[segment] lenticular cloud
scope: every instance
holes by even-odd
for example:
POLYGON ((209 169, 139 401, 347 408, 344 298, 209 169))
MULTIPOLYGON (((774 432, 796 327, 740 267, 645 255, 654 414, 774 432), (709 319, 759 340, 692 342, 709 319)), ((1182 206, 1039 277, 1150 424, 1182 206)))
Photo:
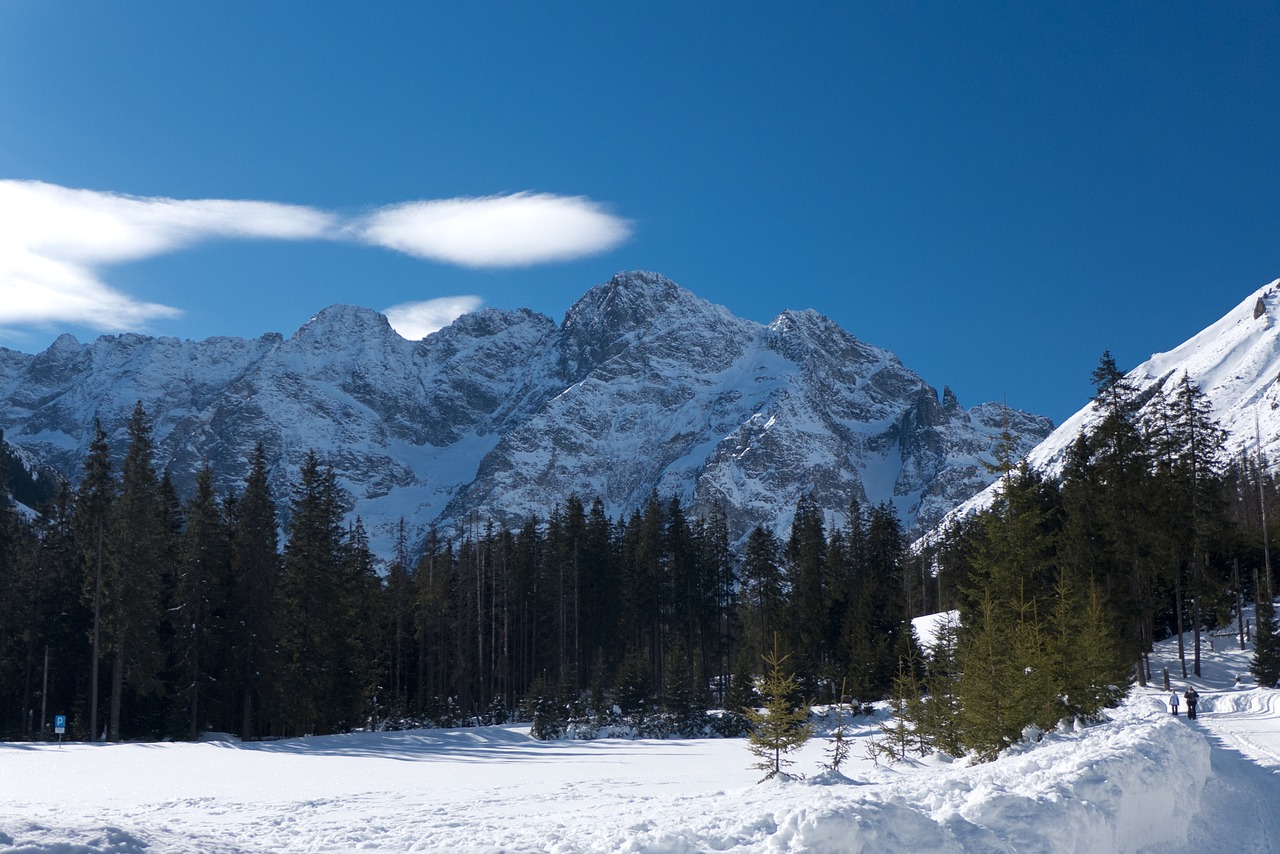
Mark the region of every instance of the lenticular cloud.
MULTIPOLYGON (((630 225, 587 198, 523 193, 492 197, 415 201, 382 208, 352 220, 309 207, 262 201, 144 197, 68 188, 37 181, 0 180, 0 324, 42 324, 71 323, 106 330, 137 328, 153 320, 182 314, 179 308, 135 299, 104 282, 102 268, 171 252, 211 239, 353 240, 444 263, 481 268, 516 267, 571 259, 611 249, 629 237, 630 225)), ((420 337, 479 305, 478 297, 450 297, 447 305, 427 303, 393 307, 393 324, 405 337, 420 337)))
POLYGON ((139 197, 67 188, 41 182, 0 180, 0 323, 75 323, 102 329, 124 329, 144 324, 149 320, 181 314, 179 308, 138 301, 107 285, 99 276, 100 267, 156 256, 214 238, 313 239, 331 234, 337 226, 333 216, 310 208, 258 201, 192 200, 139 197))
POLYGON ((410 340, 419 340, 447 325, 460 316, 475 310, 482 302, 478 296, 453 296, 417 302, 399 304, 386 309, 382 312, 399 335, 410 340))
POLYGON ((408 202, 378 210, 352 226, 359 240, 423 258, 470 267, 513 267, 573 259, 611 249, 626 240, 631 231, 627 222, 605 211, 601 205, 583 197, 568 197, 545 194, 518 193, 504 196, 408 202))

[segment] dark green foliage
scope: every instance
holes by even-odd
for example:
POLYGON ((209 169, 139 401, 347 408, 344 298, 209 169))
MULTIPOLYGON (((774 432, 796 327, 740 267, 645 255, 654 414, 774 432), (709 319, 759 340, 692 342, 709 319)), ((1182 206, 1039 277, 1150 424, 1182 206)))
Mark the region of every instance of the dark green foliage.
POLYGON ((21 462, 13 448, 5 441, 3 431, 0 431, 0 494, 8 495, 11 500, 32 509, 39 509, 54 499, 64 486, 62 480, 55 474, 41 467, 29 468, 21 462))
POLYGON ((796 698, 800 688, 798 678, 788 668, 789 655, 780 654, 775 643, 774 651, 763 657, 765 672, 760 688, 763 707, 745 709, 751 727, 748 736, 748 748, 758 761, 750 766, 767 772, 762 781, 785 773, 783 769, 795 763, 787 757, 804 745, 812 734, 808 703, 796 698))
POLYGON ((1256 616, 1254 632, 1254 653, 1251 664, 1251 671, 1259 685, 1275 689, 1280 682, 1280 630, 1278 630, 1274 603, 1264 596, 1259 598, 1256 604, 1256 616))
POLYGON ((349 541, 343 529, 344 497, 333 473, 313 452, 305 460, 291 507, 291 517, 274 614, 279 652, 273 702, 278 710, 277 727, 282 734, 295 735, 338 731, 362 723, 368 693, 358 652, 367 630, 356 600, 367 573, 362 543, 349 541))
POLYGON ((1188 377, 1169 378, 1163 396, 1140 400, 1106 357, 1097 372, 1099 428, 1072 448, 1061 481, 1039 477, 1011 459, 1012 436, 1002 435, 993 453, 1007 481, 997 505, 912 555, 892 507, 850 505, 845 526, 833 528, 811 495, 799 500, 791 532, 755 528, 735 555, 722 511, 693 519, 679 499, 654 495, 630 518, 610 520, 602 500, 572 497, 510 531, 477 516, 413 543, 403 526, 394 554, 380 567, 331 472, 313 453, 294 484, 284 556, 262 448, 253 453, 241 495, 217 496, 207 471, 182 502, 155 466, 146 414, 135 409, 118 473, 103 429, 96 430, 77 493, 61 492, 33 522, 0 500, 0 737, 34 737, 44 649, 52 659, 48 700, 70 716, 78 734, 189 736, 208 726, 250 738, 374 726, 455 725, 534 715, 543 734, 739 734, 745 729, 761 662, 778 640, 790 650, 788 707, 813 698, 865 702, 891 697, 902 714, 895 753, 931 750, 992 756, 1032 725, 1048 729, 1060 717, 1092 718, 1124 693, 1152 643, 1185 623, 1215 625, 1230 619, 1236 597, 1249 600, 1270 590, 1269 546, 1277 532, 1276 485, 1258 459, 1221 471, 1214 426, 1188 377), (906 627, 920 611, 959 607, 963 624, 922 655, 906 627))
POLYGON ((179 557, 175 562, 179 568, 175 582, 175 601, 170 610, 179 674, 179 695, 187 712, 187 735, 193 739, 200 733, 202 723, 211 725, 214 718, 224 727, 230 722, 230 699, 221 689, 216 676, 230 669, 230 627, 227 620, 229 590, 231 578, 231 540, 229 523, 214 491, 212 470, 205 466, 197 476, 196 493, 186 508, 186 528, 179 557), (202 708, 202 702, 219 704, 215 709, 202 708))
POLYGON ((237 723, 231 728, 247 740, 266 731, 266 709, 275 672, 277 645, 276 600, 280 573, 279 536, 275 504, 269 487, 264 448, 259 444, 254 450, 244 492, 231 508, 231 576, 227 593, 230 630, 228 658, 230 663, 225 679, 232 684, 230 718, 237 723))
POLYGON ((139 402, 127 425, 129 442, 121 472, 120 492, 109 513, 102 587, 102 623, 105 651, 111 655, 111 685, 108 739, 114 741, 121 739, 121 717, 127 689, 133 701, 159 693, 166 652, 159 641, 164 599, 161 574, 166 569, 168 527, 165 508, 153 460, 154 450, 149 419, 139 402))

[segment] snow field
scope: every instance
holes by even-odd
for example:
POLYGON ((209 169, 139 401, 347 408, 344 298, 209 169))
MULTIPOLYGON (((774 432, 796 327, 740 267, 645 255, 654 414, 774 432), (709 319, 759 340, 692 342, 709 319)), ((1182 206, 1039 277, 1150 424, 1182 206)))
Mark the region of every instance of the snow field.
POLYGON ((762 783, 742 739, 536 742, 525 725, 342 735, 259 743, 73 744, 0 744, 0 851, 48 854, 399 851, 685 854, 695 852, 1142 852, 1213 854, 1280 850, 1280 692, 1254 687, 1247 673, 1250 652, 1225 635, 1202 649, 1202 676, 1183 680, 1173 640, 1160 644, 1152 657, 1154 679, 1098 726, 1065 725, 1036 742, 1017 745, 994 762, 973 766, 940 754, 885 766, 866 759, 865 742, 876 734, 876 720, 852 718, 853 751, 841 774, 821 771, 833 721, 829 715, 791 768, 808 779, 762 783), (1170 716, 1161 678, 1166 667, 1179 694, 1191 683, 1201 695, 1199 720, 1170 716))
MULTIPOLYGON (((794 766, 811 779, 759 784, 742 740, 536 742, 523 726, 345 735, 255 744, 0 745, 0 845, 14 851, 72 852, 201 851, 482 851, 486 852, 901 851, 1133 851, 1183 841, 1210 775, 1208 743, 1195 729, 1171 718, 1155 696, 1120 710, 1115 721, 1079 731, 1050 733, 1040 745, 1017 748, 996 762, 970 768, 941 756, 884 767, 856 757, 841 775, 818 773, 826 739, 814 738, 794 766)), ((855 735, 866 740, 875 730, 861 718, 855 735)))

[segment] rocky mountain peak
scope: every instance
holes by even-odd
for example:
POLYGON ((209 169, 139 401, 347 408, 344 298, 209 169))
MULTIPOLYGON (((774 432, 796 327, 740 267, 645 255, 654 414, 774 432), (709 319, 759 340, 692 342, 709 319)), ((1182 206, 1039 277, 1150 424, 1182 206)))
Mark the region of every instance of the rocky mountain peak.
POLYGON ((292 337, 292 341, 338 341, 355 337, 382 337, 388 334, 395 334, 386 317, 380 313, 368 308, 351 305, 336 304, 323 309, 306 322, 292 337))
MULTIPOLYGON (((736 539, 761 522, 785 534, 798 498, 813 493, 833 524, 839 523, 851 500, 893 501, 909 528, 926 523, 990 482, 976 462, 1000 432, 997 414, 978 407, 965 413, 948 390, 942 397, 890 353, 860 341, 815 310, 785 311, 768 328, 731 314, 656 273, 632 270, 592 288, 568 310, 562 325, 529 310, 478 310, 415 343, 401 338, 378 311, 343 304, 325 308, 287 339, 273 333, 254 340, 219 338, 196 342, 132 335, 103 337, 87 348, 68 336, 38 356, 0 354, 0 428, 13 443, 73 481, 78 478, 94 415, 101 415, 117 454, 123 454, 123 424, 138 399, 156 421, 158 465, 171 472, 180 491, 189 487, 198 468, 209 461, 221 490, 242 485, 253 446, 263 443, 282 500, 306 453, 314 448, 333 466, 378 549, 388 550, 401 516, 419 533, 434 522, 446 537, 471 518, 517 525, 576 494, 585 499, 601 496, 614 517, 634 511, 654 492, 679 498, 692 515, 722 507, 736 539)), ((1049 426, 1025 416, 1028 448, 1049 426)))

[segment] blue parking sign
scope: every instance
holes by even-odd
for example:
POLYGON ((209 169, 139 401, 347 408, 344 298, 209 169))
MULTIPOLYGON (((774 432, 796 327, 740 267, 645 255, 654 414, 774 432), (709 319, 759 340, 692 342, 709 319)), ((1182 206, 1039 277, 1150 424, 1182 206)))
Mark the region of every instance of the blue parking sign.
POLYGON ((55 715, 54 720, 54 729, 55 733, 60 735, 65 733, 66 729, 66 715, 55 715))

